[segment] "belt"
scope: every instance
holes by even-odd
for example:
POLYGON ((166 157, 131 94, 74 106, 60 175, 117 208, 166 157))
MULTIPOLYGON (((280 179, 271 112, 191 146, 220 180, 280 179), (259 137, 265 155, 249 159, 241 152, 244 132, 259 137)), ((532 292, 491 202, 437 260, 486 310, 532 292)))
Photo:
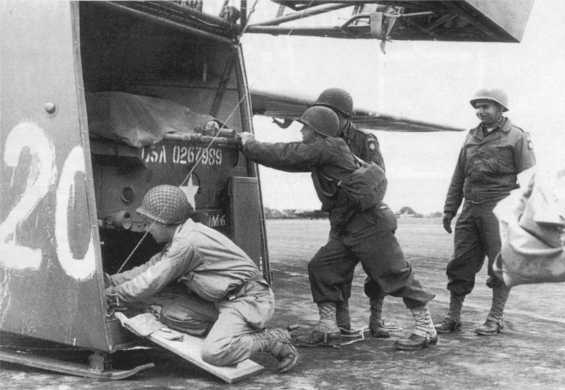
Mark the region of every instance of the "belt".
POLYGON ((261 282, 265 284, 265 286, 269 286, 262 275, 258 273, 245 281, 242 284, 238 286, 231 288, 226 295, 226 300, 230 301, 240 297, 245 289, 245 287, 254 282, 261 282))

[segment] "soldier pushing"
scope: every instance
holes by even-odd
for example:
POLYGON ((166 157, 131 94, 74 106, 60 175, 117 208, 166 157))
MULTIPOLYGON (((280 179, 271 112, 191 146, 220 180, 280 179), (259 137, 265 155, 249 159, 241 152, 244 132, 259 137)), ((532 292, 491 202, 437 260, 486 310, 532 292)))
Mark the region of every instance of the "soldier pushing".
MULTIPOLYGON (((313 106, 324 106, 332 109, 339 119, 339 136, 344 139, 352 152, 358 157, 367 162, 374 162, 384 170, 385 166, 377 137, 371 133, 358 129, 350 120, 354 113, 353 99, 347 91, 337 88, 328 88, 321 93, 313 106)), ((390 337, 382 319, 382 312, 384 296, 377 284, 367 277, 364 288, 366 294, 370 300, 370 313, 369 328, 372 335, 379 338, 386 338, 390 337)), ((349 299, 351 295, 351 283, 347 283, 343 288, 344 301, 336 304, 336 318, 338 327, 345 333, 351 330, 351 323, 349 309, 349 299)))
POLYGON ((316 344, 340 333, 336 320, 336 306, 345 302, 348 297, 344 292, 344 286, 351 283, 355 267, 359 261, 382 295, 391 295, 403 298, 405 304, 412 312, 416 325, 411 335, 397 341, 395 347, 402 350, 420 349, 436 344, 438 339, 427 305, 434 295, 424 290, 414 276, 411 265, 406 261, 394 234, 396 229, 396 219, 391 210, 381 202, 364 211, 360 210, 355 202, 338 183, 346 180, 358 167, 358 162, 345 141, 340 136, 340 124, 338 116, 327 107, 315 106, 306 110, 299 120, 303 125, 302 131, 303 142, 279 143, 264 143, 256 141, 251 133, 241 133, 244 154, 250 159, 276 169, 294 172, 311 172, 315 188, 324 210, 329 211, 331 230, 328 243, 318 251, 308 265, 309 279, 314 302, 318 305, 320 320, 303 341, 316 344))

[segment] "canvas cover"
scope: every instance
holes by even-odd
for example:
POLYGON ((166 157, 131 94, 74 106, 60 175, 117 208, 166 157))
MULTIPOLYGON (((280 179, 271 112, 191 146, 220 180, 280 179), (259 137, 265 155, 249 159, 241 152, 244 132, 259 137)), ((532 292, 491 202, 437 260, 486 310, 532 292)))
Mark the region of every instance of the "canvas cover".
MULTIPOLYGON (((563 230, 565 226, 565 170, 549 173, 545 171, 532 177, 522 186, 500 202, 495 209, 495 213, 499 219, 501 239, 501 252, 493 266, 494 270, 504 281, 509 286, 530 283, 561 282, 565 281, 565 252, 563 230)), ((526 176, 532 173, 526 171, 526 176)))
POLYGON ((205 127, 206 123, 215 119, 210 115, 197 113, 182 105, 172 101, 155 97, 145 96, 116 91, 105 91, 107 92, 87 93, 87 106, 90 134, 104 138, 119 141, 138 148, 154 144, 160 142, 167 133, 192 133, 205 127))

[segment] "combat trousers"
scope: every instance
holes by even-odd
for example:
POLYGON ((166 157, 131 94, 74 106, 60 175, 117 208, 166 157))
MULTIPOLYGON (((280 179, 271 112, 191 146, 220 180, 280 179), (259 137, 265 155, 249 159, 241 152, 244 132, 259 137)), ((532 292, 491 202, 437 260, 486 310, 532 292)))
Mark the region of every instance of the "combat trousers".
POLYGON ((216 304, 219 314, 217 319, 204 341, 202 352, 203 361, 219 366, 234 365, 250 357, 253 352, 253 339, 241 336, 262 331, 265 327, 266 322, 272 318, 275 307, 274 294, 266 282, 262 281, 252 281, 245 284, 234 297, 216 304))
POLYGON ((202 359, 208 363, 220 366, 233 365, 250 357, 253 351, 252 339, 242 336, 263 330, 267 321, 271 319, 274 313, 274 294, 266 282, 262 281, 250 281, 243 285, 240 290, 228 299, 215 303, 205 301, 194 295, 183 292, 179 289, 167 289, 160 293, 143 301, 142 305, 152 307, 161 321, 174 329, 198 336, 204 336, 207 332, 202 349, 202 359))
POLYGON ((328 243, 319 250, 309 263, 308 267, 311 290, 314 302, 318 303, 331 302, 339 303, 349 298, 350 285, 353 277, 355 267, 359 261, 370 280, 364 290, 371 299, 387 295, 402 297, 407 307, 412 308, 424 305, 435 296, 426 292, 414 277, 411 265, 405 259, 403 253, 394 234, 397 226, 395 216, 387 206, 369 210, 355 215, 342 232, 331 234, 328 243))
POLYGON ((475 276, 481 269, 486 255, 488 258, 488 273, 487 286, 492 288, 503 285, 502 281, 494 275, 492 265, 501 247, 499 232, 499 223, 492 210, 497 203, 479 204, 474 204, 465 201, 461 214, 456 222, 454 236, 454 258, 447 264, 448 290, 456 295, 468 295, 472 290, 475 283, 475 276))

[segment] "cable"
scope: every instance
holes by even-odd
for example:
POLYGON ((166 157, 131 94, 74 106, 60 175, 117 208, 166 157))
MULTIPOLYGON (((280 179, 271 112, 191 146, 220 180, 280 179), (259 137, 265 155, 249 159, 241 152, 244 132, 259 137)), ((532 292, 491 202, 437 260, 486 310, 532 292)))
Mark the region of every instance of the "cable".
MULTIPOLYGON (((216 140, 221 132, 218 131, 207 145, 204 150, 194 164, 187 174, 181 182, 179 187, 184 185, 185 183, 191 176, 194 171, 198 166, 202 160, 205 154, 216 140)), ((136 251, 140 246, 143 241, 150 232, 146 231, 145 232, 123 262, 116 273, 120 273, 125 266, 131 259, 136 251)), ((246 96, 244 94, 226 118, 222 123, 227 123, 231 118, 235 112, 240 106, 246 96)))
POLYGON ((249 22, 252 15, 255 12, 257 4, 258 4, 259 0, 255 0, 255 1, 252 7, 247 16, 247 22, 240 34, 241 35, 243 35, 246 31, 248 28, 250 24, 249 22))

